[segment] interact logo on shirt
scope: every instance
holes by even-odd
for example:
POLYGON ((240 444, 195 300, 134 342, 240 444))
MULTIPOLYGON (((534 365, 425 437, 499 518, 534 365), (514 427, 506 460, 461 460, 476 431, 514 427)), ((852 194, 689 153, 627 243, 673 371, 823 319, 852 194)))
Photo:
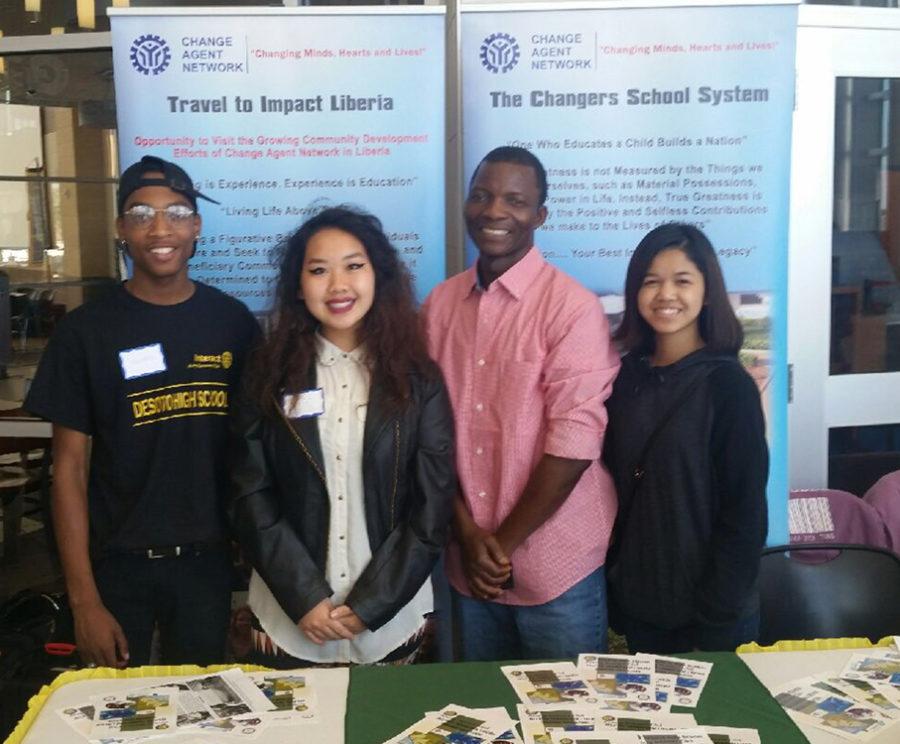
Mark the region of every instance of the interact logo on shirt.
POLYGON ((192 362, 188 364, 188 368, 213 369, 229 369, 233 363, 233 356, 231 352, 226 350, 219 354, 194 354, 192 362))

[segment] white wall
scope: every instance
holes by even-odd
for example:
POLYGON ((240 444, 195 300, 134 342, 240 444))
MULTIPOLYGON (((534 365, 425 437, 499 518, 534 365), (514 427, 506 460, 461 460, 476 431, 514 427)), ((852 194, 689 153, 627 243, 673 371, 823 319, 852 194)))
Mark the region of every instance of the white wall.
MULTIPOLYGON (((42 164, 40 107, 9 104, 0 106, 0 176, 26 176, 26 168, 42 164)), ((27 248, 29 243, 29 232, 27 184, 23 182, 0 182, 0 248, 27 248)))

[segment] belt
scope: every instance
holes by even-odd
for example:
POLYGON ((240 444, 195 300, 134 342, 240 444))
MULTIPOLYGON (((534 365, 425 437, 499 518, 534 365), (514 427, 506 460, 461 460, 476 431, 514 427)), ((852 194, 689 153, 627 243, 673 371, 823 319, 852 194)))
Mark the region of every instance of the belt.
POLYGON ((224 551, 227 543, 221 542, 195 542, 179 545, 126 550, 120 552, 119 554, 131 555, 151 559, 173 558, 199 555, 220 550, 224 551))

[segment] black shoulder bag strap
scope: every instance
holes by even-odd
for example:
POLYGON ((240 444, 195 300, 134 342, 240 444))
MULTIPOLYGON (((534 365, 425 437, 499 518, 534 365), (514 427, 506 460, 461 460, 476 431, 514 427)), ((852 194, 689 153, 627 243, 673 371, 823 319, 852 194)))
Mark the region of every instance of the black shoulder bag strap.
MULTIPOLYGON (((653 446, 669 422, 683 405, 692 398, 704 380, 723 365, 716 365, 710 366, 687 384, 687 390, 670 406, 659 420, 646 441, 632 471, 632 493, 626 508, 617 514, 616 525, 622 525, 626 523, 640 483, 645 475, 645 464, 653 446)), ((617 551, 611 549, 612 559, 617 551)), ((618 541, 614 540, 613 549, 618 541)), ((607 562, 613 562, 609 558, 607 562)))

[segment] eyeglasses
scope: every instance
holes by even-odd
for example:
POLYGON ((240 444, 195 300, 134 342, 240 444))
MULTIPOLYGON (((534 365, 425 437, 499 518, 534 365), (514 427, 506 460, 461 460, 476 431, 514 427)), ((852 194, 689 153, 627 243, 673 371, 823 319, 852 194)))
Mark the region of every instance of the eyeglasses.
POLYGON ((146 205, 139 204, 131 207, 123 213, 124 219, 131 225, 135 227, 146 228, 155 220, 155 215, 160 212, 164 215, 166 221, 173 227, 183 227, 191 222, 196 213, 194 209, 183 204, 175 204, 159 209, 146 205))

